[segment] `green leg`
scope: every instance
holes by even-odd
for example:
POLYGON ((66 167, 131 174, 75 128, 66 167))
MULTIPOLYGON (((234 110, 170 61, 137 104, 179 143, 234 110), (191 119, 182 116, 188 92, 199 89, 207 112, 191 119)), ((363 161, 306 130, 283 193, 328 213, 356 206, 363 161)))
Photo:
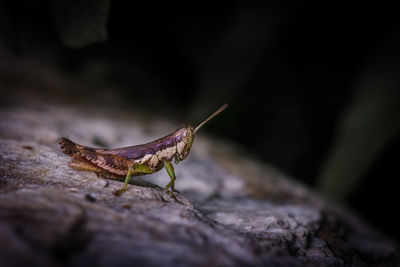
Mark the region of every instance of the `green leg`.
POLYGON ((133 166, 129 168, 123 187, 119 190, 113 193, 117 196, 119 196, 126 191, 128 183, 129 183, 131 176, 133 172, 133 166))
POLYGON ((165 187, 166 193, 173 197, 175 197, 173 193, 168 189, 171 188, 173 192, 179 192, 174 188, 174 184, 176 177, 174 171, 174 169, 172 165, 169 161, 163 161, 164 165, 165 168, 167 172, 170 177, 171 180, 170 181, 165 187))
POLYGON ((132 165, 129 169, 125 179, 123 187, 115 192, 113 193, 117 196, 119 196, 127 190, 127 186, 129 183, 131 176, 135 173, 139 173, 143 174, 144 173, 149 174, 154 173, 154 170, 145 165, 142 165, 138 164, 136 165, 132 165))

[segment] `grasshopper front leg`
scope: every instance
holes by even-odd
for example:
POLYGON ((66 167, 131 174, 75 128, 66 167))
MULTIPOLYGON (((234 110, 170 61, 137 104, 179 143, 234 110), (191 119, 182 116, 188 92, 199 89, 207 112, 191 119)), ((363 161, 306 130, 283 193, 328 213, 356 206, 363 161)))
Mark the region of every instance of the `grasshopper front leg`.
POLYGON ((170 177, 171 180, 170 181, 166 186, 165 189, 167 194, 171 196, 171 197, 175 197, 173 193, 174 192, 178 192, 174 187, 174 183, 176 178, 175 174, 174 169, 170 161, 169 161, 163 160, 164 166, 167 172, 170 177), (169 190, 170 186, 173 192, 172 192, 169 190))
POLYGON ((117 196, 119 196, 127 190, 127 186, 129 183, 132 174, 139 173, 147 173, 149 174, 154 172, 152 169, 144 165, 136 164, 138 165, 132 165, 129 169, 125 179, 123 187, 115 192, 113 193, 117 196))

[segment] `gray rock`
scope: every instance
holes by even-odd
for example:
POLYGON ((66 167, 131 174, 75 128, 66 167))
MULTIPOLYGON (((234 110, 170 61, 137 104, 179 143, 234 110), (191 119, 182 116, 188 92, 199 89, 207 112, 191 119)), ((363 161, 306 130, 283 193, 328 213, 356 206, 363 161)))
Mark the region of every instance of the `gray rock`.
POLYGON ((108 180, 109 184, 92 173, 75 171, 66 166, 70 159, 61 153, 57 143, 62 136, 86 145, 101 143, 111 147, 125 146, 146 142, 172 131, 180 125, 153 118, 129 117, 117 109, 62 105, 41 104, 9 106, 0 110, 0 223, 0 266, 25 266, 29 265, 52 266, 241 266, 395 266, 400 264, 398 244, 370 226, 344 207, 328 204, 302 185, 292 180, 273 168, 245 155, 242 150, 221 140, 210 139, 199 133, 188 158, 175 167, 177 177, 176 188, 181 191, 176 200, 165 194, 163 187, 169 179, 165 171, 135 179, 122 196, 116 197, 111 193, 123 186, 119 180, 108 180))

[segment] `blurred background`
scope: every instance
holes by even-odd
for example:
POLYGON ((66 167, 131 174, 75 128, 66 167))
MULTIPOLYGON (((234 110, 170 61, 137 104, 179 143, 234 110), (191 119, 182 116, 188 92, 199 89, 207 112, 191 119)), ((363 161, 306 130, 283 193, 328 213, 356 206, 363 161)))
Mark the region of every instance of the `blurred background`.
POLYGON ((55 1, 0 1, 0 105, 14 105, 33 95, 39 95, 52 99, 66 99, 94 105, 134 106, 138 110, 196 124, 227 101, 230 106, 219 119, 210 123, 204 131, 239 145, 246 151, 308 185, 331 200, 347 204, 384 232, 400 240, 396 210, 399 174, 398 167, 400 144, 400 21, 397 8, 383 4, 350 5, 346 3, 306 4, 295 1, 225 1, 209 4, 190 3, 182 4, 101 0, 55 1))

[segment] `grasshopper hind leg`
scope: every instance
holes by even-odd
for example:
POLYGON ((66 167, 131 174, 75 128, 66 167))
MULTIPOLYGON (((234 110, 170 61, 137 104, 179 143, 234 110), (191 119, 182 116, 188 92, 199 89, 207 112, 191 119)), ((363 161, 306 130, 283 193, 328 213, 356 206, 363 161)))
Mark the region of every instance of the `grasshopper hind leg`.
POLYGON ((108 178, 114 178, 112 177, 103 171, 99 168, 91 164, 79 159, 74 159, 67 165, 70 167, 77 170, 82 171, 88 171, 95 172, 98 178, 103 179, 105 182, 105 186, 103 187, 107 187, 109 184, 108 178))
POLYGON ((127 190, 127 186, 130 180, 131 176, 133 172, 133 168, 131 166, 128 171, 127 175, 125 179, 124 184, 122 188, 114 192, 115 195, 118 196, 119 196, 127 190))
POLYGON ((69 167, 79 171, 90 171, 98 173, 102 170, 97 167, 82 160, 74 158, 68 165, 69 167))

